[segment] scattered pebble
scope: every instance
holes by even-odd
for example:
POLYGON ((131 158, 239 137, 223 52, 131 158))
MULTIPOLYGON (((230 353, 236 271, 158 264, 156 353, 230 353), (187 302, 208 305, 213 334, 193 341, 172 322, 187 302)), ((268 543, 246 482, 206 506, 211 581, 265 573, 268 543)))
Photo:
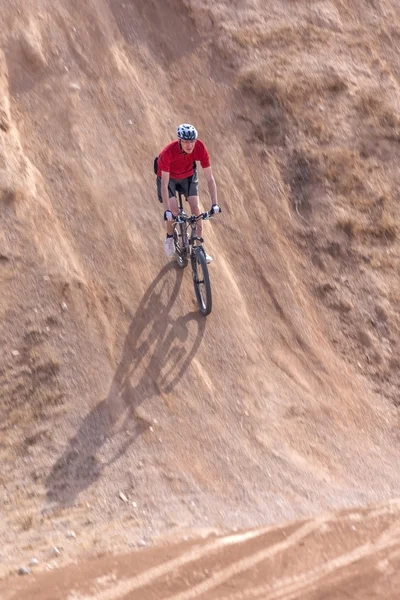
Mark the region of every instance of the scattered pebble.
POLYGON ((119 492, 119 497, 122 501, 127 502, 128 502, 128 498, 126 496, 123 492, 119 492))
POLYGON ((75 83, 71 83, 70 85, 70 89, 75 90, 79 90, 81 89, 79 84, 75 83))
POLYGON ((30 575, 31 572, 29 568, 25 567, 19 567, 17 573, 22 576, 26 575, 30 575))
POLYGON ((61 307, 62 311, 64 311, 64 312, 68 310, 68 307, 66 303, 64 302, 62 302, 61 307))
POLYGON ((128 123, 129 125, 133 125, 133 121, 130 119, 129 118, 128 123))
POLYGON ((59 550, 55 545, 52 549, 53 554, 56 556, 60 556, 61 554, 60 550, 59 550))
POLYGON ((20 355, 18 354, 20 354, 18 350, 14 350, 10 353, 15 357, 20 355))
POLYGON ((31 567, 39 565, 39 560, 36 558, 32 558, 29 562, 29 566, 31 567))
POLYGON ((76 539, 76 534, 73 530, 67 532, 67 538, 72 539, 76 539))

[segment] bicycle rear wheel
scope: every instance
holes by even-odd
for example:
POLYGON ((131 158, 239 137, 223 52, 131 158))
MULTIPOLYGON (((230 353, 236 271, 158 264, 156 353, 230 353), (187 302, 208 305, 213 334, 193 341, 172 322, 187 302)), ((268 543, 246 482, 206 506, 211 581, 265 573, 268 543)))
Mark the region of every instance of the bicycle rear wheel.
POLYGON ((178 224, 174 229, 174 240, 175 256, 177 264, 181 268, 185 268, 188 263, 188 250, 184 243, 186 232, 184 224, 178 224))
POLYGON ((192 254, 192 270, 193 280, 196 297, 199 307, 201 313, 205 316, 210 314, 212 307, 212 301, 211 286, 205 253, 202 247, 197 247, 192 254))

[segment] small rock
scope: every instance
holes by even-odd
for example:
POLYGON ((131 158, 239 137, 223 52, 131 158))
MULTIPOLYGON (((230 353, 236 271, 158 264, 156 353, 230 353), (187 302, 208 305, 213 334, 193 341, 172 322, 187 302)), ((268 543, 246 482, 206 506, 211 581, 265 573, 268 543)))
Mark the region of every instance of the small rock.
POLYGON ((20 354, 18 350, 14 350, 11 352, 12 356, 16 357, 20 355, 18 354, 20 354))
POLYGON ((48 275, 44 275, 46 276, 43 276, 43 280, 47 282, 50 281, 50 277, 48 275))
POLYGON ((60 550, 59 550, 55 545, 52 549, 53 554, 56 556, 60 556, 61 554, 60 550))
POLYGON ((29 562, 29 566, 31 567, 39 565, 39 560, 36 558, 32 558, 29 562))
POLYGON ((127 502, 128 502, 128 500, 126 496, 123 492, 119 492, 119 497, 122 501, 127 502))
POLYGON ((36 71, 45 67, 47 63, 46 59, 43 53, 42 42, 40 34, 33 29, 29 30, 23 30, 20 34, 20 44, 24 58, 32 69, 36 71))
POLYGON ((358 338, 361 344, 366 347, 369 348, 371 347, 372 343, 371 338, 368 332, 361 330, 359 330, 358 333, 358 338))
POLYGON ((75 90, 79 90, 81 89, 79 84, 75 83, 71 83, 69 87, 71 88, 69 89, 75 90))
POLYGON ((128 123, 129 125, 133 125, 133 121, 130 119, 129 118, 128 123))
POLYGON ((138 542, 138 546, 141 547, 147 546, 147 542, 146 541, 142 539, 143 540, 139 540, 138 542))
POLYGON ((334 302, 330 305, 333 309, 338 311, 342 313, 348 313, 353 309, 353 305, 352 304, 349 300, 345 299, 339 299, 338 301, 334 302))
POLYGON ((66 303, 64 302, 62 302, 61 307, 62 311, 64 311, 64 312, 68 310, 68 307, 66 303))
POLYGON ((135 501, 131 501, 133 502, 131 503, 134 508, 138 507, 137 506, 137 503, 135 501))
POLYGON ((76 539, 76 534, 73 530, 67 532, 67 538, 72 539, 76 539))
POLYGON ((29 568, 25 567, 19 567, 17 573, 22 576, 26 575, 30 575, 31 572, 29 568))

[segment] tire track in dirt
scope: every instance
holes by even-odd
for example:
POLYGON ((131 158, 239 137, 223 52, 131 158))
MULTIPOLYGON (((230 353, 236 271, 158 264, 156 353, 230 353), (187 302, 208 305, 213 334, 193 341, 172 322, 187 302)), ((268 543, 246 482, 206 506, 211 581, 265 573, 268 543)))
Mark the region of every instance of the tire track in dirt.
POLYGON ((306 573, 282 579, 271 585, 270 584, 264 585, 228 596, 224 596, 221 600, 254 600, 261 598, 264 600, 294 600, 300 598, 320 584, 322 579, 355 563, 369 557, 378 554, 380 551, 400 547, 400 526, 397 524, 392 527, 388 528, 375 543, 368 542, 343 555, 319 565, 306 573))
POLYGON ((320 527, 323 522, 323 519, 315 521, 309 522, 302 526, 285 541, 274 545, 234 563, 212 575, 212 577, 189 590, 173 596, 169 596, 167 600, 192 600, 200 597, 209 592, 213 589, 232 578, 234 576, 244 572, 254 567, 265 560, 272 558, 278 554, 286 551, 320 527))
MULTIPOLYGON (((242 543, 246 541, 260 537, 272 529, 269 527, 259 531, 253 531, 243 534, 237 534, 214 540, 179 557, 155 567, 130 579, 120 582, 112 588, 90 596, 86 595, 79 598, 79 600, 116 600, 122 596, 149 585, 161 577, 166 576, 175 570, 200 559, 212 553, 219 551, 228 546, 242 543)), ((73 600, 73 596, 69 596, 67 600, 73 600)))

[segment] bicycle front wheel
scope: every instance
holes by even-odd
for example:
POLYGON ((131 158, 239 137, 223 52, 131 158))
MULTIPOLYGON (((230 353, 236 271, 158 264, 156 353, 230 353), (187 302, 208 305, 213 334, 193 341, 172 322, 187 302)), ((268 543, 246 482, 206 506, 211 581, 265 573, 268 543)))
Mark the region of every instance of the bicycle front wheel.
POLYGON ((211 286, 205 253, 202 247, 197 247, 192 254, 192 270, 193 280, 196 297, 199 307, 201 313, 205 316, 210 314, 212 307, 212 303, 211 286))
POLYGON ((185 268, 188 263, 188 250, 184 243, 186 231, 183 224, 178 224, 174 229, 174 240, 175 256, 177 264, 181 268, 185 268))

